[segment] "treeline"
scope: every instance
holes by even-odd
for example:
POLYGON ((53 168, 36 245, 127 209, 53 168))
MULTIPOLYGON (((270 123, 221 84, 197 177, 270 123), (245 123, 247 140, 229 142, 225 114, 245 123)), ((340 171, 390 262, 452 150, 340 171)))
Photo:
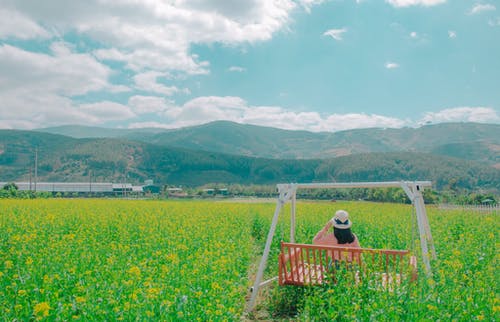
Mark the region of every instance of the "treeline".
POLYGON ((155 182, 168 182, 172 184, 194 187, 215 182, 221 182, 226 184, 261 185, 291 182, 346 182, 431 180, 436 190, 455 189, 471 192, 479 189, 500 192, 500 170, 483 164, 429 154, 405 152, 360 154, 326 160, 282 160, 253 158, 196 151, 180 150, 161 150, 148 146, 152 149, 144 149, 142 158, 143 162, 139 171, 143 173, 151 173, 154 177, 155 182))
MULTIPOLYGON (((159 193, 128 193, 127 197, 166 199, 171 198, 278 198, 278 192, 275 185, 246 185, 234 184, 230 185, 216 184, 209 184, 195 188, 184 189, 182 195, 173 195, 168 193, 168 187, 164 186, 159 193)), ((302 189, 297 191, 297 198, 306 200, 357 201, 390 202, 411 204, 406 194, 401 188, 354 188, 352 189, 302 189)), ((426 204, 438 204, 442 203, 466 205, 496 205, 500 200, 499 196, 489 193, 481 193, 459 192, 450 190, 438 191, 430 189, 424 189, 423 196, 426 204)), ((9 183, 0 189, 0 198, 20 198, 24 199, 49 198, 102 197, 94 193, 61 193, 25 191, 19 191, 14 183, 9 183)), ((113 197, 122 197, 122 194, 117 194, 113 197)))
MULTIPOLYGON (((297 199, 325 200, 338 201, 344 200, 349 201, 363 200, 364 201, 383 202, 402 203, 410 204, 411 202, 404 191, 400 188, 354 188, 350 189, 302 189, 297 191, 297 199)), ((490 193, 473 193, 465 191, 460 192, 447 190, 442 191, 438 191, 431 189, 426 189, 422 192, 426 204, 434 204, 445 203, 475 205, 488 204, 495 205, 500 201, 500 197, 490 193)), ((235 197, 277 197, 278 193, 275 186, 257 185, 246 186, 238 185, 229 185, 227 188, 227 195, 235 197)), ((203 187, 209 187, 212 185, 207 185, 203 187)))

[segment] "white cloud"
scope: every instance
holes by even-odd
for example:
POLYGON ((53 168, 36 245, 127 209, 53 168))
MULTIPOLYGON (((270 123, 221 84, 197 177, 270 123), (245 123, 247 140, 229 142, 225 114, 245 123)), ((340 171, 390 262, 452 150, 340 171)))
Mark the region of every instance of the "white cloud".
POLYGON ((39 125, 28 120, 20 120, 14 119, 10 120, 6 119, 0 119, 0 129, 17 129, 15 130, 22 129, 31 129, 35 128, 39 125))
MULTIPOLYGON (((326 1, 324 0, 299 0, 300 5, 304 8, 307 13, 310 13, 313 6, 318 5, 326 1)), ((360 0, 356 0, 358 1, 360 0)))
POLYGON ((343 28, 339 29, 332 29, 328 30, 323 33, 324 36, 329 36, 338 41, 342 40, 343 39, 343 35, 347 30, 346 28, 343 28))
POLYGON ((397 63, 393 62, 388 62, 385 64, 385 68, 390 69, 395 69, 400 67, 401 66, 397 63))
POLYGON ((128 99, 128 104, 136 114, 159 113, 166 111, 169 106, 173 106, 174 104, 173 102, 169 101, 162 97, 152 96, 145 96, 135 95, 128 99))
POLYGON ((496 10, 496 7, 494 5, 488 4, 476 4, 469 12, 469 14, 478 14, 487 11, 492 11, 496 10))
POLYGON ((228 68, 228 71, 233 72, 242 72, 246 71, 246 69, 242 67, 238 66, 232 66, 228 68))
POLYGON ((115 48, 110 49, 97 49, 94 53, 98 59, 105 60, 111 60, 126 63, 127 68, 139 73, 144 70, 152 69, 158 71, 166 71, 177 70, 191 75, 208 74, 209 72, 207 68, 210 64, 206 61, 197 61, 197 55, 186 55, 182 52, 172 53, 164 53, 160 51, 148 50, 138 48, 129 52, 125 51, 121 51, 115 48))
POLYGON ((386 0, 386 2, 397 8, 403 7, 416 6, 433 6, 445 3, 447 1, 445 0, 386 0))
POLYGON ((189 101, 184 104, 184 108, 195 108, 199 107, 208 108, 215 108, 232 109, 239 110, 245 108, 247 105, 246 101, 239 97, 229 96, 222 97, 216 96, 203 96, 205 97, 200 97, 193 99, 189 101))
MULTIPOLYGON (((225 120, 239 123, 266 126, 292 130, 306 130, 315 132, 324 131, 333 132, 343 130, 374 127, 387 128, 400 128, 406 126, 417 126, 418 124, 448 122, 477 122, 496 123, 500 122, 500 117, 494 109, 486 107, 461 107, 426 113, 422 119, 416 120, 403 119, 381 115, 364 113, 332 114, 323 115, 316 112, 298 112, 289 110, 276 106, 252 106, 240 97, 227 96, 225 97, 213 96, 198 97, 187 102, 181 106, 168 106, 164 113, 165 121, 153 124, 147 123, 148 127, 176 128, 197 125, 218 120, 225 120)), ((140 123, 134 123, 133 127, 140 127, 140 123)))
MULTIPOLYGON (((189 89, 183 89, 168 83, 166 75, 171 74, 176 79, 209 73, 210 63, 199 58, 192 50, 193 44, 201 44, 246 45, 271 39, 275 33, 288 28, 291 11, 302 6, 307 9, 322 2, 318 0, 304 0, 300 3, 293 0, 237 0, 231 1, 209 0, 176 0, 172 1, 154 0, 99 0, 77 1, 56 0, 34 1, 2 0, 0 7, 0 40, 64 39, 69 34, 80 38, 74 47, 59 41, 53 43, 48 53, 22 49, 10 44, 0 43, 0 117, 3 126, 18 124, 24 128, 32 126, 48 126, 71 123, 90 124, 100 124, 112 118, 106 111, 117 112, 115 120, 132 117, 134 113, 152 112, 164 113, 161 103, 136 97, 129 100, 131 110, 106 102, 99 105, 79 105, 74 96, 90 97, 92 92, 122 93, 128 91, 139 91, 170 96, 180 92, 189 93, 189 89), (119 62, 132 71, 131 79, 126 79, 119 85, 111 84, 109 80, 115 74, 103 61, 119 62), (82 47, 92 52, 81 53, 82 47), (127 81, 134 82, 128 86, 127 81)), ((174 109, 167 100, 167 109, 174 109)))
POLYGON ((411 38, 417 38, 418 36, 417 32, 411 32, 410 35, 411 38))
POLYGON ((114 85, 112 84, 107 87, 107 89, 112 93, 119 93, 128 92, 132 90, 130 87, 123 85, 114 85))
POLYGON ((396 118, 373 114, 355 113, 348 114, 335 114, 328 116, 321 126, 319 130, 326 131, 336 131, 352 129, 377 127, 386 128, 399 128, 408 125, 408 121, 396 118))
POLYGON ((137 122, 133 123, 130 123, 128 127, 128 128, 132 129, 143 128, 166 128, 164 129, 172 128, 168 125, 163 123, 157 122, 137 122))
POLYGON ((81 104, 79 107, 81 111, 95 118, 93 121, 95 123, 103 123, 109 121, 127 120, 136 116, 128 106, 113 102, 107 101, 101 101, 101 102, 86 104, 81 104))
POLYGON ((177 124, 175 127, 184 126, 188 126, 218 120, 231 120, 235 121, 240 120, 245 111, 248 107, 245 101, 239 97, 225 96, 227 97, 210 96, 205 97, 198 97, 187 102, 182 106, 178 106, 170 108, 165 112, 165 116, 177 124))
POLYGON ((10 127, 8 123, 17 128, 28 129, 66 124, 101 124, 105 121, 92 113, 96 110, 89 109, 85 111, 81 109, 68 98, 56 94, 37 91, 34 92, 28 89, 19 89, 0 94, 4 99, 0 107, 0 119, 3 120, 3 126, 10 127))
POLYGON ((174 128, 196 125, 217 120, 226 120, 236 122, 294 130, 325 131, 335 131, 365 127, 399 127, 407 125, 408 121, 377 115, 358 114, 354 113, 345 115, 337 114, 323 116, 316 112, 296 112, 275 106, 252 106, 239 97, 223 97, 211 96, 209 97, 199 97, 187 102, 182 106, 169 108, 165 115, 169 120, 164 123, 165 127, 174 128))
MULTIPOLYGON (((17 27, 25 25, 27 30, 34 30, 36 26, 42 25, 52 30, 57 30, 57 36, 74 31, 106 46, 96 50, 96 55, 101 59, 122 61, 132 70, 140 72, 147 70, 166 71, 174 70, 194 74, 207 73, 208 62, 197 61, 197 57, 190 52, 191 44, 208 43, 247 44, 271 39, 276 32, 286 27, 290 21, 290 12, 298 6, 291 0, 237 0, 231 1, 179 0, 173 1, 151 0, 144 1, 128 0, 103 1, 99 0, 79 1, 49 0, 41 2, 26 2, 14 0, 4 0, 2 5, 5 11, 18 13, 20 18, 15 20, 16 24, 2 29, 6 36, 18 34, 17 27)), ((322 1, 304 0, 304 5, 308 8, 322 1)))
POLYGON ((19 12, 15 10, 8 10, 0 7, 0 39, 9 37, 21 39, 30 39, 38 37, 45 38, 49 38, 49 33, 35 22, 19 12))
MULTIPOLYGON (((106 121, 131 120, 128 128, 154 127, 165 128, 177 128, 196 125, 218 120, 226 120, 240 123, 274 127, 292 130, 306 130, 314 132, 324 131, 331 132, 352 129, 373 127, 390 128, 400 128, 406 126, 417 126, 418 124, 448 122, 473 122, 500 123, 500 117, 494 109, 489 107, 460 107, 447 109, 436 112, 428 112, 419 120, 403 119, 381 115, 364 113, 332 114, 322 114, 315 112, 292 111, 278 106, 252 106, 240 97, 230 96, 210 96, 198 97, 188 101, 182 105, 177 105, 163 97, 134 95, 130 98, 127 105, 104 101, 76 106, 70 100, 56 96, 49 97, 45 96, 28 103, 43 106, 56 106, 56 108, 40 108, 28 118, 21 119, 17 117, 27 110, 19 110, 9 113, 5 110, 0 110, 0 128, 31 128, 71 123, 84 124, 101 124, 106 121), (157 117, 155 121, 142 121, 136 116, 153 112, 157 117)), ((25 99, 17 106, 22 106, 25 99)))
POLYGON ((23 88, 31 88, 35 90, 51 92, 56 92, 65 95, 81 95, 93 91, 107 89, 110 85, 107 80, 110 75, 111 71, 108 67, 95 60, 91 55, 86 54, 72 53, 69 47, 65 43, 57 42, 51 45, 52 54, 33 53, 13 46, 7 45, 0 46, 0 70, 2 70, 0 77, 1 91, 8 89, 23 88))
POLYGON ((30 52, 10 45, 0 45, 0 96, 2 104, 0 104, 0 120, 11 120, 10 124, 18 124, 22 126, 47 126, 78 123, 85 124, 95 124, 105 122, 94 115, 95 110, 89 109, 82 109, 70 98, 73 96, 84 95, 94 91, 111 90, 109 91, 126 90, 125 86, 113 86, 107 81, 112 72, 108 67, 100 63, 91 55, 72 52, 67 44, 60 42, 51 44, 51 54, 30 52))
POLYGON ((176 86, 166 86, 162 84, 158 83, 158 78, 164 78, 170 76, 167 74, 153 71, 149 71, 144 73, 136 74, 133 78, 135 82, 136 88, 137 89, 149 92, 157 93, 167 95, 165 96, 170 96, 180 91, 176 86))
POLYGON ((438 112, 427 112, 419 123, 424 124, 429 122, 433 123, 448 122, 467 122, 490 123, 496 123, 500 122, 500 116, 493 108, 489 107, 456 107, 442 110, 438 112))
POLYGON ((455 31, 449 30, 448 33, 449 38, 453 38, 452 39, 457 37, 457 35, 455 31))

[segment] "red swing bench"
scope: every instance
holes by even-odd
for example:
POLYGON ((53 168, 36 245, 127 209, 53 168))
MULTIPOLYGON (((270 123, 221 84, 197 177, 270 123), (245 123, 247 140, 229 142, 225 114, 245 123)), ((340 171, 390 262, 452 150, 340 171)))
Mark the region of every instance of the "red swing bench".
POLYGON ((319 285, 336 281, 336 274, 339 270, 344 268, 354 273, 355 283, 359 283, 367 269, 381 277, 381 284, 384 289, 395 284, 399 285, 404 278, 408 278, 408 273, 411 282, 417 279, 417 265, 415 256, 411 256, 409 250, 394 250, 359 248, 290 243, 282 242, 279 258, 279 285, 319 285))

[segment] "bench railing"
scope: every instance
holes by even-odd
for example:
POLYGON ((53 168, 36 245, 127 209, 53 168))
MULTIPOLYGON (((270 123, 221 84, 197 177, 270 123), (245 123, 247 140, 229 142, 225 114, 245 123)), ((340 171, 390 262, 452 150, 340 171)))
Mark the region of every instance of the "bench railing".
POLYGON ((359 278, 359 273, 372 272, 382 273, 386 276, 398 275, 399 278, 410 271, 412 281, 416 276, 416 261, 414 257, 409 258, 409 251, 405 250, 394 250, 359 248, 354 248, 334 246, 301 244, 281 242, 281 253, 279 259, 279 284, 306 285, 315 285, 324 283, 330 280, 335 281, 336 272, 342 269, 357 272, 357 278, 359 278))

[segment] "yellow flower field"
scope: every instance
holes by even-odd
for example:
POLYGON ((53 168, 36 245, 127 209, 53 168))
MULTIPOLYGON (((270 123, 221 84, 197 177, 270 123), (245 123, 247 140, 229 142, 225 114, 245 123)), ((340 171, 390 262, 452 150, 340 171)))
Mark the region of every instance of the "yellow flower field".
MULTIPOLYGON (((104 320, 229 321, 240 320, 244 310, 248 289, 266 238, 275 203, 251 203, 196 201, 98 200, 79 200, 51 199, 47 200, 0 200, 0 317, 4 320, 104 320)), ((418 282, 392 292, 383 292, 343 285, 305 288, 272 286, 256 307, 275 319, 318 320, 458 320, 498 320, 500 311, 498 260, 498 215, 444 212, 429 207, 429 217, 439 259, 433 262, 434 276, 428 280, 421 272, 418 282)), ((357 203, 299 202, 297 209, 297 241, 308 243, 339 207, 348 210, 354 223, 353 228, 364 247, 404 249, 413 248, 411 209, 408 205, 357 203)), ((280 239, 289 239, 288 213, 286 209, 277 229, 266 277, 277 275, 277 257, 280 239)))
POLYGON ((4 320, 38 318, 116 320, 145 319, 159 317, 169 320, 181 318, 188 320, 233 320, 241 314, 248 282, 247 271, 252 251, 249 225, 252 210, 245 205, 233 205, 193 202, 124 201, 115 200, 0 200, 0 231, 1 235, 0 262, 0 314, 4 320))

